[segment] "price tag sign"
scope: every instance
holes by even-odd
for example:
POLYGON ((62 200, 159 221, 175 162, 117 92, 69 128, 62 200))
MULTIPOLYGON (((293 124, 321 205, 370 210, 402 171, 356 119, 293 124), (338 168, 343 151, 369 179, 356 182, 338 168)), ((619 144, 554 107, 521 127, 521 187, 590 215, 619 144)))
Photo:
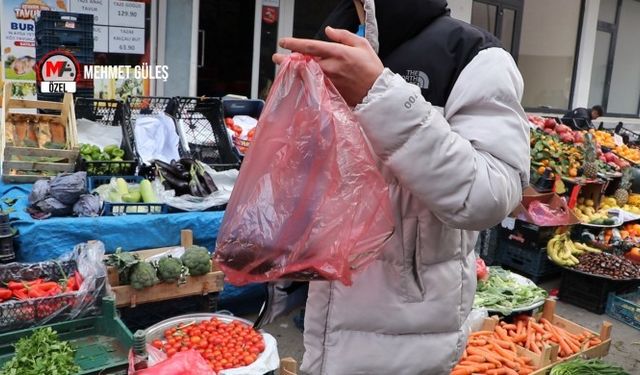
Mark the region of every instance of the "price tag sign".
POLYGON ((94 44, 94 52, 98 52, 109 53, 109 41, 108 26, 95 26, 95 24, 93 28, 94 44))
POLYGON ((94 15, 94 24, 99 25, 108 25, 109 9, 109 5, 108 0, 69 0, 69 8, 71 12, 79 13, 84 14, 90 14, 94 15))
POLYGON ((616 134, 613 135, 614 139, 614 143, 618 146, 622 146, 624 143, 623 139, 620 135, 616 134))
POLYGON ((264 6, 279 7, 279 0, 262 0, 262 5, 264 6))
POLYGON ((145 30, 143 29, 128 28, 122 27, 109 27, 109 52, 112 53, 140 54, 144 54, 144 49, 145 43, 144 36, 145 30))
POLYGON ((145 28, 145 4, 141 2, 129 1, 110 0, 109 11, 109 26, 119 26, 141 28, 145 28))

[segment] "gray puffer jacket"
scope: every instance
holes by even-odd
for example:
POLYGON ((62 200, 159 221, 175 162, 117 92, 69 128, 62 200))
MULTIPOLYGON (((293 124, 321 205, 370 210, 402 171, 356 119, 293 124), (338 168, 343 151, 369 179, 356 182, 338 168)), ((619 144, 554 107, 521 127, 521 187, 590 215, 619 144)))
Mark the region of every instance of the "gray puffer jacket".
MULTIPOLYGON (((449 86, 427 67, 418 69, 427 80, 413 80, 416 74, 405 74, 390 50, 382 57, 387 67, 355 112, 380 162, 383 173, 390 187, 390 193, 395 212, 396 233, 385 247, 381 258, 354 276, 353 285, 348 287, 336 282, 310 282, 305 321, 303 372, 316 375, 427 375, 448 374, 457 361, 466 342, 465 323, 472 305, 476 284, 474 246, 478 231, 499 223, 518 203, 529 172, 529 131, 525 113, 520 104, 523 88, 522 78, 511 56, 500 48, 477 42, 460 54, 466 35, 476 32, 470 26, 450 18, 446 13, 431 20, 424 28, 439 27, 438 31, 455 30, 457 34, 443 36, 451 53, 462 67, 450 75, 452 82, 449 86), (430 89, 444 87, 442 105, 435 96, 429 102, 430 89)), ((379 47, 376 6, 388 6, 388 0, 366 0, 367 24, 366 37, 375 48, 379 47)), ((414 52, 437 57, 440 52, 434 47, 414 52)), ((394 51, 420 37, 419 33, 399 45, 394 51)), ((428 0, 425 4, 447 2, 428 0)))

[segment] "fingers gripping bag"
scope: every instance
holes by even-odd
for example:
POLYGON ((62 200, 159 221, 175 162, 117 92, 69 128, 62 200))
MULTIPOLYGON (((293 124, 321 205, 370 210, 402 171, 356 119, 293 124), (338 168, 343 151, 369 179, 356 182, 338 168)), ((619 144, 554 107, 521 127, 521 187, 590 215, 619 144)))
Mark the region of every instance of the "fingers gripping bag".
POLYGON ((229 201, 218 237, 214 259, 225 273, 229 282, 238 285, 282 279, 309 280, 338 280, 347 285, 351 284, 352 272, 364 267, 379 255, 385 242, 391 237, 394 229, 388 187, 381 174, 365 137, 351 110, 315 60, 294 53, 282 65, 273 85, 264 110, 259 120, 255 137, 244 161, 229 201))

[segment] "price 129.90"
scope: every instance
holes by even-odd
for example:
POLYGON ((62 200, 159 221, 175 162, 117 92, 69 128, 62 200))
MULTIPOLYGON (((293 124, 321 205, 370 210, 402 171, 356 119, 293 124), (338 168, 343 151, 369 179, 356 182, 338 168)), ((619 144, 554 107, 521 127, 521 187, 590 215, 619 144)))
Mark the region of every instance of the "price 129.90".
POLYGON ((138 13, 137 11, 132 11, 120 10, 116 12, 118 16, 127 17, 137 17, 138 13))

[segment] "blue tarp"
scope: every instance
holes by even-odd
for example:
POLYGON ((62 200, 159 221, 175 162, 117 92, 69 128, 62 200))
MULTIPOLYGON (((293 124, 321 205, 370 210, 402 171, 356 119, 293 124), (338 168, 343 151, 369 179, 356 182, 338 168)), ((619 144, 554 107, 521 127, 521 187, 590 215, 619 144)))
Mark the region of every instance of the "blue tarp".
MULTIPOLYGON (((18 260, 24 262, 34 262, 56 258, 72 249, 76 244, 96 239, 104 242, 107 252, 113 252, 118 246, 128 251, 180 245, 180 230, 191 229, 194 234, 194 243, 213 250, 224 212, 202 212, 146 215, 131 215, 89 218, 68 217, 62 218, 51 218, 44 220, 35 220, 25 211, 28 204, 28 195, 31 189, 31 184, 9 185, 0 182, 0 194, 3 198, 14 198, 18 200, 12 207, 16 210, 10 214, 13 227, 19 230, 19 235, 15 241, 18 260)), ((225 299, 236 300, 246 294, 255 297, 258 286, 241 288, 226 285, 221 297, 223 303, 225 299)), ((7 208, 6 204, 2 203, 3 210, 7 208)))

